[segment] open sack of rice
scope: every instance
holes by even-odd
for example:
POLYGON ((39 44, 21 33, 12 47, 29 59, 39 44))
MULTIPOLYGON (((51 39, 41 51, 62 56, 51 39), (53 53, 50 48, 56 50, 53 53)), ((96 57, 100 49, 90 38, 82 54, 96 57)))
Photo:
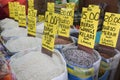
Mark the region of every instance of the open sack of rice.
POLYGON ((40 46, 41 46, 41 39, 40 38, 32 37, 18 37, 20 38, 12 39, 11 39, 6 42, 5 46, 10 52, 14 53, 22 51, 27 49, 34 48, 40 46))
POLYGON ((1 27, 0 25, 1 29, 2 30, 3 30, 15 28, 19 26, 18 24, 19 23, 11 19, 6 19, 2 22, 1 23, 1 27))
POLYGON ((12 38, 24 37, 27 36, 27 29, 18 27, 18 28, 9 29, 2 31, 1 35, 3 39, 3 40, 7 41, 12 38))
POLYGON ((68 80, 67 77, 66 63, 65 62, 63 58, 60 53, 56 50, 54 50, 52 57, 49 56, 41 52, 41 50, 35 50, 33 51, 23 51, 14 55, 11 57, 10 66, 12 70, 13 74, 15 74, 17 80, 68 80))

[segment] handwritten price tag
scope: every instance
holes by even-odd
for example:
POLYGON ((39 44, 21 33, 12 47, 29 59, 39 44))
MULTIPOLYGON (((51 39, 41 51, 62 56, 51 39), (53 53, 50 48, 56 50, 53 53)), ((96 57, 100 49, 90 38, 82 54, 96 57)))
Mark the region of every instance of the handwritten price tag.
POLYGON ((120 27, 120 14, 118 14, 106 12, 105 16, 104 20, 105 18, 103 26, 102 33, 100 40, 100 44, 112 47, 114 47, 115 49, 117 41, 120 27))
POLYGON ((70 27, 72 23, 73 25, 72 16, 71 18, 72 14, 72 9, 69 9, 63 8, 62 7, 61 12, 59 16, 59 24, 58 35, 65 37, 69 37, 70 33, 70 27))
POLYGON ((19 26, 22 27, 26 27, 26 13, 25 6, 24 5, 20 5, 19 14, 18 18, 19 16, 19 26))
POLYGON ((90 8, 85 9, 87 8, 83 8, 82 13, 82 17, 80 25, 80 31, 78 40, 78 44, 80 44, 87 47, 92 48, 94 48, 96 34, 98 23, 100 11, 100 9, 93 9, 89 7, 90 8))
POLYGON ((56 13, 46 12, 45 17, 45 24, 44 33, 42 39, 42 47, 43 47, 50 51, 53 51, 54 47, 54 44, 56 31, 55 28, 56 30, 57 20, 56 13))
POLYGON ((29 9, 28 12, 28 34, 32 36, 36 36, 36 23, 37 21, 36 20, 37 10, 29 9))

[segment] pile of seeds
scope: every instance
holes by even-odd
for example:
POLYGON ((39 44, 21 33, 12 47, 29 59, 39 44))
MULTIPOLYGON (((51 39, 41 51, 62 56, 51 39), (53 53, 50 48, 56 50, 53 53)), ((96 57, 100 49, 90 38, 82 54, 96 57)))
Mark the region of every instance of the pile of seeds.
POLYGON ((77 48, 69 48, 65 50, 63 50, 63 52, 64 56, 68 64, 72 64, 72 65, 80 67, 87 68, 91 67, 93 64, 93 63, 97 61, 97 57, 93 54, 87 53, 86 52, 82 50, 78 50, 77 48))

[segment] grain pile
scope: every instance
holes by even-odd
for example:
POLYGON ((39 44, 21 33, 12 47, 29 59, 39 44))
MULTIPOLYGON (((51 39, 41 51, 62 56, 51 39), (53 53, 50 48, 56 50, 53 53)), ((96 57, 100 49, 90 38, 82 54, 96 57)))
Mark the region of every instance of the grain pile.
POLYGON ((41 39, 40 38, 28 37, 19 37, 21 38, 13 39, 12 39, 8 41, 7 42, 5 45, 6 48, 11 52, 18 52, 26 49, 33 48, 40 46, 41 46, 41 39))
POLYGON ((1 34, 2 37, 5 38, 18 37, 22 37, 27 36, 27 29, 21 28, 17 27, 19 28, 14 28, 9 30, 8 28, 8 30, 4 30, 1 34))
POLYGON ((97 57, 93 54, 87 53, 86 52, 82 50, 77 50, 79 49, 72 47, 74 48, 69 48, 65 50, 63 50, 63 53, 68 64, 72 64, 72 65, 80 67, 87 68, 91 67, 93 64, 93 63, 97 61, 97 57))
POLYGON ((55 53, 54 52, 52 57, 51 57, 45 54, 41 53, 41 51, 34 51, 30 52, 26 54, 23 56, 19 57, 17 55, 21 54, 19 53, 14 55, 18 57, 16 58, 13 56, 13 59, 12 57, 10 64, 11 62, 11 67, 16 76, 18 80, 51 80, 56 77, 57 77, 63 73, 64 71, 64 66, 65 66, 62 61, 59 55, 55 53))

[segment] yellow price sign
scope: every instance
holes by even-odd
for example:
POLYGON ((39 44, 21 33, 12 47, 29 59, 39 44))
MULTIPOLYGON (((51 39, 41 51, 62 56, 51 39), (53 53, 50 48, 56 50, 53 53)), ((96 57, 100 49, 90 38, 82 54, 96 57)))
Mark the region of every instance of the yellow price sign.
POLYGON ((36 21, 37 10, 29 9, 28 12, 29 10, 28 17, 28 34, 32 36, 36 36, 36 25, 37 19, 36 21))
POLYGON ((120 25, 120 14, 118 14, 106 12, 105 15, 103 26, 102 33, 100 40, 100 44, 112 47, 114 47, 115 49, 117 41, 119 33, 120 25))
POLYGON ((55 4, 51 2, 48 2, 47 5, 47 11, 52 12, 56 11, 55 10, 55 4))
POLYGON ((45 24, 47 24, 44 28, 44 33, 42 39, 42 47, 43 47, 51 51, 55 50, 54 49, 55 35, 55 30, 54 32, 55 29, 53 24, 47 23, 45 24))
POLYGON ((8 3, 9 7, 9 16, 12 18, 14 18, 15 13, 14 10, 14 2, 10 2, 8 3))
POLYGON ((43 15, 38 15, 38 22, 41 22, 45 20, 45 16, 43 15))
POLYGON ((96 34, 97 30, 99 17, 100 11, 99 9, 95 10, 96 9, 92 9, 88 8, 90 9, 83 8, 82 13, 82 18, 80 24, 80 31, 78 40, 78 44, 80 44, 87 47, 92 48, 94 48, 96 34))
POLYGON ((34 0, 28 0, 28 6, 30 9, 34 9, 34 0))
POLYGON ((26 27, 26 13, 25 6, 24 5, 20 5, 19 14, 19 26, 22 27, 26 27))
POLYGON ((48 10, 45 14, 45 22, 44 33, 42 39, 42 46, 48 50, 51 51, 53 51, 54 47, 55 37, 56 33, 56 29, 58 22, 57 14, 53 12, 48 12, 48 10))
POLYGON ((15 17, 14 15, 16 21, 17 20, 18 20, 19 8, 19 2, 14 2, 14 7, 15 17))

